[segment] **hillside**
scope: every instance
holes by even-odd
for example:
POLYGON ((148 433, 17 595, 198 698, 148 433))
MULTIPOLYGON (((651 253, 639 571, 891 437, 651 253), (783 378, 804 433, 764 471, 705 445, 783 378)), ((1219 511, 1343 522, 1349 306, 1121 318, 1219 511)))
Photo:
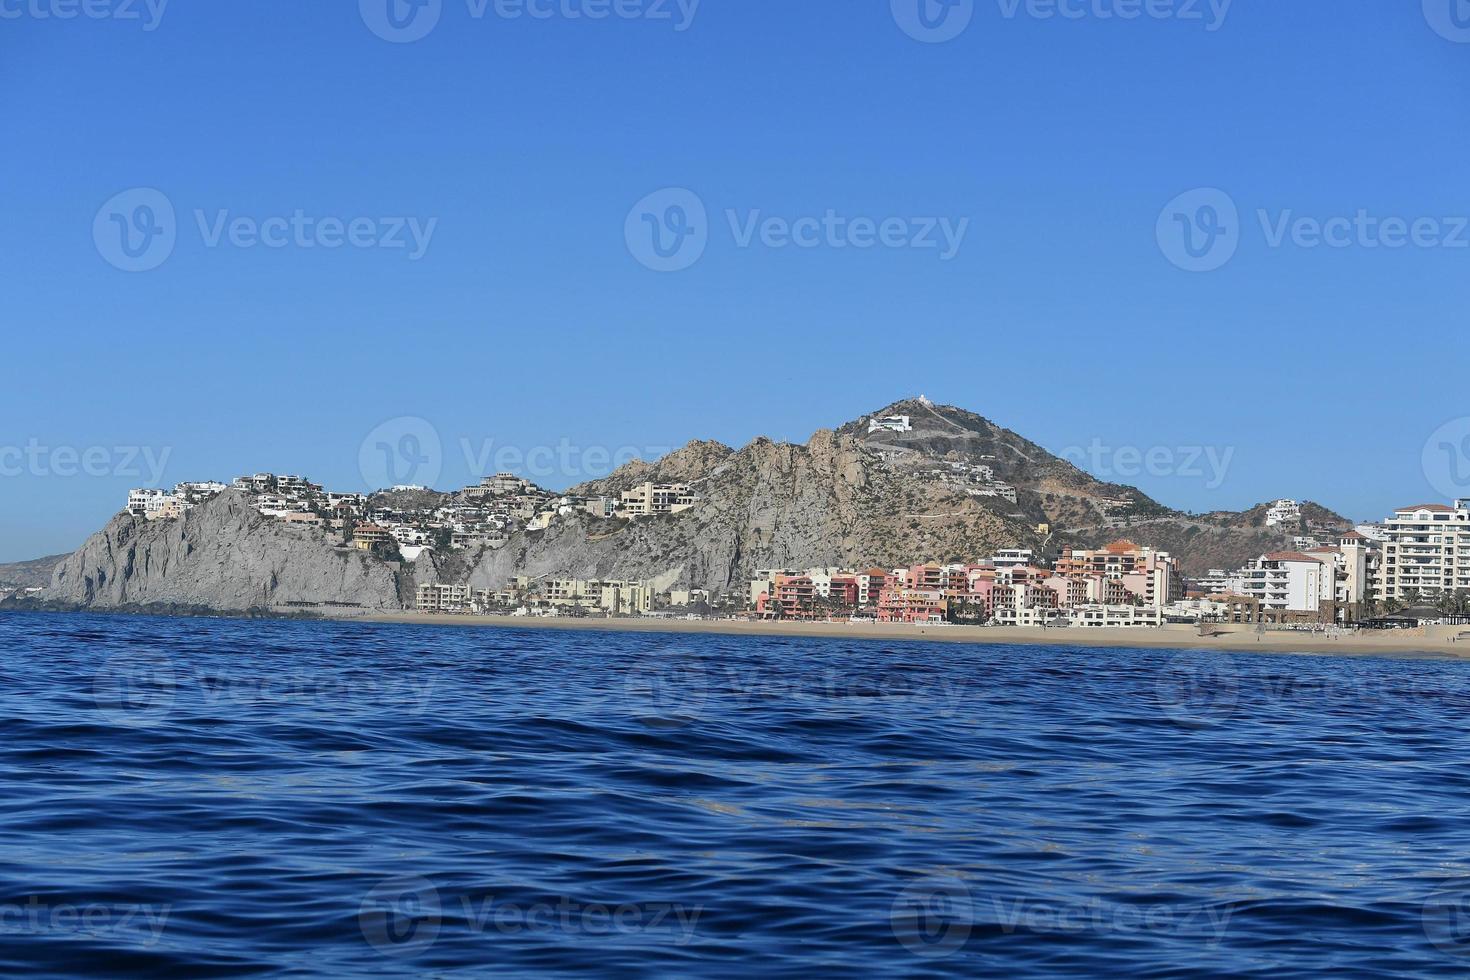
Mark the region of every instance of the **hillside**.
MULTIPOLYGON (((1296 526, 1267 527, 1265 503, 1247 511, 1189 515, 1170 508, 1132 487, 1104 482, 1021 436, 967 410, 906 399, 794 445, 758 438, 740 449, 698 440, 655 462, 637 461, 569 491, 575 497, 613 497, 642 482, 691 484, 696 505, 677 515, 635 519, 602 519, 578 509, 560 516, 545 531, 515 530, 503 547, 429 554, 416 565, 397 565, 343 547, 323 532, 263 518, 241 492, 229 491, 175 521, 147 522, 122 513, 53 570, 45 600, 80 606, 178 606, 236 610, 268 606, 343 603, 369 608, 395 608, 409 603, 419 577, 500 589, 516 576, 647 580, 720 592, 740 591, 758 569, 813 566, 890 567, 926 560, 978 562, 1007 547, 1029 547, 1045 560, 1070 546, 1097 546, 1122 537, 1171 551, 1188 574, 1238 566, 1251 557, 1289 547, 1293 536, 1312 532, 1326 540, 1351 524, 1316 504, 1306 504, 1296 526)), ((374 506, 430 509, 461 495, 414 491, 374 495, 374 506)), ((39 578, 48 560, 40 560, 26 573, 39 578)))
POLYGON ((0 564, 0 589, 13 589, 43 587, 49 584, 55 567, 69 556, 62 554, 16 563, 0 564))

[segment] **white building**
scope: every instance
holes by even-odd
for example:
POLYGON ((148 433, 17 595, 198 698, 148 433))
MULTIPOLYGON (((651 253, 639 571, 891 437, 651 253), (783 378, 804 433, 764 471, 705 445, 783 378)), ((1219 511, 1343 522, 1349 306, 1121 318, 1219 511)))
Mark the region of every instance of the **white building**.
POLYGON ((1444 592, 1470 588, 1470 501, 1458 500, 1453 506, 1426 504, 1400 509, 1382 525, 1385 535, 1378 578, 1377 596, 1383 600, 1406 601, 1411 590, 1423 600, 1444 592))
POLYGON ((1266 555, 1251 561, 1232 577, 1230 593, 1255 598, 1266 609, 1316 613, 1320 611, 1322 604, 1335 601, 1337 590, 1337 569, 1333 560, 1298 552, 1281 552, 1266 555))
POLYGON ((882 418, 870 418, 868 434, 881 431, 889 431, 901 433, 912 431, 911 417, 906 415, 896 415, 882 418))
POLYGON ((1266 517, 1266 526, 1271 527, 1301 522, 1301 509, 1298 501, 1287 499, 1281 499, 1272 503, 1268 509, 1266 517))
POLYGON ((1030 549, 1011 548, 1001 550, 991 559, 991 563, 998 569, 1028 566, 1034 562, 1034 552, 1030 549))

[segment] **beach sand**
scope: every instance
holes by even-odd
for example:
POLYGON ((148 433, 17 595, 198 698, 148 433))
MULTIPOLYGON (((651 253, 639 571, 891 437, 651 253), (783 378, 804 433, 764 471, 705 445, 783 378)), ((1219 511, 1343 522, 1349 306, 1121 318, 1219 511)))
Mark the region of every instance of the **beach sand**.
POLYGON ((1159 628, 1089 628, 985 627, 933 624, 758 622, 731 620, 590 619, 452 615, 406 612, 342 617, 354 621, 472 628, 477 627, 576 630, 677 634, 682 633, 827 638, 867 641, 933 641, 990 645, 1029 644, 1061 646, 1196 649, 1246 652, 1470 659, 1470 631, 1463 627, 1422 627, 1418 629, 1341 634, 1337 639, 1318 633, 1273 630, 1258 634, 1254 627, 1225 625, 1206 627, 1212 635, 1202 636, 1196 625, 1169 625, 1159 628), (1467 640, 1454 640, 1465 632, 1467 640))

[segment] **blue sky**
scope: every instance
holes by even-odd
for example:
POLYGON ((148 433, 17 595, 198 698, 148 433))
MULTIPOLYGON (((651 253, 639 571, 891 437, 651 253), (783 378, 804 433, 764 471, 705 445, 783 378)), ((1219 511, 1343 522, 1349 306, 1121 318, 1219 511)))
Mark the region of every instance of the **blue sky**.
POLYGON ((422 462, 445 488, 545 446, 531 473, 554 487, 597 474, 604 457, 713 437, 737 446, 760 434, 798 440, 910 394, 964 406, 1184 509, 1240 508, 1277 495, 1316 499, 1359 519, 1470 487, 1470 462, 1432 459, 1470 443, 1459 327, 1470 304, 1464 168, 1470 146, 1470 37, 1433 3, 1343 5, 1335 0, 1217 3, 1153 0, 1152 15, 1121 19, 1129 0, 1069 0, 1070 18, 1039 1, 975 0, 963 31, 930 44, 911 0, 739 1, 617 0, 622 15, 590 20, 586 0, 476 8, 477 0, 442 0, 434 27, 417 41, 387 41, 386 2, 203 4, 91 0, 99 17, 56 18, 68 0, 0 1, 0 75, 11 95, 0 118, 5 356, 0 362, 0 561, 74 548, 159 467, 163 484, 271 469, 361 490, 381 442, 422 462), (664 272, 638 228, 673 228, 672 202, 703 207, 702 230, 664 272), (1198 272, 1168 229, 1204 234, 1220 193, 1238 215, 1198 272), (1417 243, 1386 248, 1377 221, 1419 222, 1417 243), (1310 223, 1335 220, 1338 248, 1315 242, 1310 223), (958 248, 926 247, 948 226, 958 248), (141 260, 119 250, 125 227, 141 260))

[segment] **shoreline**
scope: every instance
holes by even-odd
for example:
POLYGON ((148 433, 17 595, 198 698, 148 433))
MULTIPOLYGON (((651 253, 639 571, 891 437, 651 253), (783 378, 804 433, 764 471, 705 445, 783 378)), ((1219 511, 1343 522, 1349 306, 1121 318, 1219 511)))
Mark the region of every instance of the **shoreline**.
POLYGON ((1470 660, 1470 628, 1455 626, 1429 626, 1416 629, 1342 634, 1334 639, 1323 633, 1300 631, 1270 631, 1258 634, 1251 625, 1215 624, 1211 635, 1200 636, 1196 625, 1170 624, 1160 627, 1043 628, 925 624, 720 620, 590 619, 437 614, 412 611, 332 612, 267 609, 231 611, 132 608, 112 609, 6 604, 0 612, 236 619, 246 621, 423 626, 462 629, 476 628, 662 634, 689 634, 850 640, 864 642, 925 642, 979 645, 1036 645, 1075 648, 1131 648, 1328 656, 1371 656, 1402 659, 1470 660), (1454 641, 1463 632, 1467 639, 1454 641))
POLYGON ((1274 631, 1257 634, 1251 626, 1218 625, 1215 634, 1201 637, 1195 625, 1171 625, 1155 628, 1100 627, 1096 628, 988 627, 945 624, 851 623, 721 620, 590 619, 452 615, 408 612, 326 616, 327 621, 465 628, 538 629, 603 632, 783 637, 872 641, 910 641, 994 645, 1043 645, 1082 648, 1156 648, 1247 653, 1365 656, 1470 660, 1470 640, 1453 642, 1465 627, 1432 627, 1376 633, 1346 633, 1335 639, 1321 633, 1274 631))

